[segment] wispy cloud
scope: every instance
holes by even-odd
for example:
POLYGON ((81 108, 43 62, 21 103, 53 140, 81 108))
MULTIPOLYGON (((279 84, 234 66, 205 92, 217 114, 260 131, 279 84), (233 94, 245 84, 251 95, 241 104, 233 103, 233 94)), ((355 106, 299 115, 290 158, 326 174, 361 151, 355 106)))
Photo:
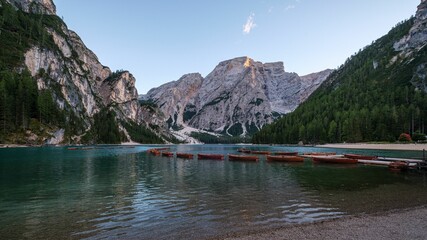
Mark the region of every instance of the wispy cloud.
POLYGON ((290 9, 294 9, 297 7, 294 5, 288 5, 285 9, 285 11, 292 10, 290 9))
POLYGON ((243 33, 245 34, 249 34, 252 30, 252 29, 256 27, 256 25, 254 21, 254 18, 255 14, 253 13, 251 13, 248 18, 246 22, 243 26, 243 33))

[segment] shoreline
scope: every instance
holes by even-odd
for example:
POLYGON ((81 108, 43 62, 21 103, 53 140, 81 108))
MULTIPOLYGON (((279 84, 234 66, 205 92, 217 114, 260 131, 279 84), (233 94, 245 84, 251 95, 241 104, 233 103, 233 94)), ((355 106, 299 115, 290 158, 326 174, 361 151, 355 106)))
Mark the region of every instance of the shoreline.
POLYGON ((420 151, 427 150, 427 144, 425 143, 421 144, 407 143, 409 144, 387 143, 382 144, 374 143, 338 143, 336 144, 331 144, 315 145, 315 147, 324 148, 330 148, 351 149, 359 149, 380 150, 397 150, 416 151, 420 151))
MULTIPOLYGON (((329 144, 316 145, 302 146, 303 147, 331 148, 344 149, 356 149, 365 150, 363 149, 372 150, 385 150, 416 151, 420 151, 427 150, 427 143, 418 144, 412 143, 405 144, 393 143, 331 143, 329 144)), ((5 148, 17 148, 38 147, 42 147, 47 145, 36 145, 14 144, 0 144, 0 149, 5 148)), ((120 144, 100 144, 103 145, 139 146, 152 145, 156 146, 161 145, 172 145, 170 144, 142 144, 134 142, 124 142, 120 144)), ((77 146, 87 146, 83 144, 59 144, 57 145, 51 145, 56 147, 77 146)), ((86 145, 89 146, 94 146, 92 145, 86 145)), ((189 145, 194 145, 193 143, 189 145)), ((239 145, 238 143, 234 145, 239 145)))
POLYGON ((268 230, 263 230, 257 233, 238 234, 226 236, 220 239, 233 240, 247 240, 270 239, 427 239, 427 230, 424 225, 427 221, 427 206, 413 208, 393 210, 371 214, 351 216, 317 222, 294 225, 289 225, 279 228, 268 230))

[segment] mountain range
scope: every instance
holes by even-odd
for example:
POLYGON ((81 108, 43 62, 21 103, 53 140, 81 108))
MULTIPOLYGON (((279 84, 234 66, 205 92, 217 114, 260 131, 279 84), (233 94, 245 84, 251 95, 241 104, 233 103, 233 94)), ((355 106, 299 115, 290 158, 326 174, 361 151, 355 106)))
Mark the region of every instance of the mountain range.
POLYGON ((139 142, 144 143, 191 142, 219 142, 235 138, 237 142, 254 135, 253 141, 259 143, 294 143, 299 142, 393 140, 399 132, 424 132, 427 106, 427 63, 425 49, 427 41, 427 0, 422 0, 415 17, 399 24, 385 36, 377 40, 350 58, 337 70, 326 70, 304 76, 286 72, 282 62, 262 63, 247 57, 239 57, 221 62, 205 77, 197 73, 186 74, 179 79, 150 90, 147 94, 139 96, 135 84, 136 80, 129 71, 114 71, 100 63, 97 57, 71 29, 56 14, 56 7, 52 0, 0 0, 0 143, 46 144, 139 142))

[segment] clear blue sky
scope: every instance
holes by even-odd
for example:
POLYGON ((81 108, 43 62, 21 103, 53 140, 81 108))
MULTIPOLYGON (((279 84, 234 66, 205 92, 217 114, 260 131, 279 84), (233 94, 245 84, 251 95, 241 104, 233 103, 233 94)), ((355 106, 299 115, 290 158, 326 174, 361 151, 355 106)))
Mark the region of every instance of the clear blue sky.
POLYGON ((242 56, 248 56, 258 61, 267 62, 283 61, 286 71, 303 75, 339 66, 351 55, 385 34, 399 22, 415 14, 419 0, 214 0, 77 0, 54 0, 57 7, 57 14, 64 19, 69 28, 77 32, 89 48, 96 53, 102 64, 110 67, 113 71, 119 69, 129 70, 137 79, 136 85, 140 94, 169 81, 177 80, 186 73, 199 72, 205 77, 221 61, 242 56))

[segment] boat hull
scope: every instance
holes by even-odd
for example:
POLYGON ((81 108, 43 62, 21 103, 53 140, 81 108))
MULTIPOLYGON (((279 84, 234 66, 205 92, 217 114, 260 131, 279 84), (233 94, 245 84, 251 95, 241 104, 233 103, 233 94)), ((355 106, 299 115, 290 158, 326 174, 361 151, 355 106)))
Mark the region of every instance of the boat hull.
POLYGON ((275 152, 274 155, 283 156, 297 156, 298 154, 298 152, 275 152))
POLYGON ((388 165, 390 171, 397 172, 403 171, 408 169, 408 164, 407 162, 399 161, 395 161, 397 162, 393 162, 388 165))
POLYGON ((176 154, 177 158, 189 159, 193 159, 194 154, 193 156, 193 154, 185 153, 178 153, 176 154))
POLYGON ((365 155, 353 154, 344 154, 344 157, 353 159, 368 160, 376 160, 379 158, 376 156, 369 156, 365 155))
POLYGON ((198 159, 201 160, 224 160, 224 155, 218 154, 197 154, 198 159))
POLYGON ((281 155, 268 155, 267 158, 268 161, 286 162, 304 162, 304 158, 302 157, 297 156, 281 155))
POLYGON ((252 151, 250 149, 242 148, 241 148, 237 150, 238 152, 245 153, 249 153, 252 151))
POLYGON ((253 154, 264 155, 268 155, 271 153, 267 151, 252 151, 249 153, 253 154))
POLYGON ((162 152, 162 156, 169 157, 173 157, 174 155, 174 153, 172 152, 162 152))
POLYGON ((314 162, 321 163, 325 163, 342 164, 357 164, 358 162, 358 160, 357 159, 353 159, 340 157, 335 158, 327 157, 323 157, 317 156, 319 157, 314 157, 312 158, 314 162))
POLYGON ((228 157, 229 161, 249 161, 256 162, 260 159, 256 156, 242 155, 235 155, 229 154, 228 157))

